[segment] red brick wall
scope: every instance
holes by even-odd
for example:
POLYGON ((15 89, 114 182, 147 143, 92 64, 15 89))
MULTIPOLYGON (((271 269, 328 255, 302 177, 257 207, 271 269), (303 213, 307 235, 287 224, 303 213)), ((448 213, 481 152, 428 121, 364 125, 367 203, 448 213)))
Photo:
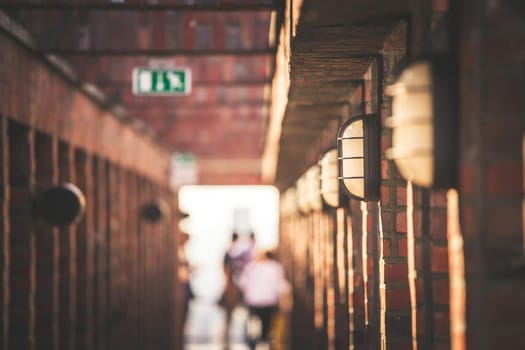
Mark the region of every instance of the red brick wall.
POLYGON ((521 348, 525 342, 523 313, 525 309, 525 286, 517 268, 523 260, 522 206, 523 190, 522 139, 525 129, 525 105, 522 92, 525 81, 523 46, 525 38, 525 22, 522 5, 509 1, 464 1, 461 6, 460 55, 461 106, 460 123, 461 146, 459 151, 460 163, 459 211, 465 248, 467 347, 472 349, 521 348))
POLYGON ((1 219, 0 224, 0 271, 1 275, 0 296, 1 304, 0 323, 0 344, 4 349, 7 348, 8 331, 9 320, 8 322, 9 312, 9 303, 8 299, 9 293, 9 271, 10 267, 9 240, 9 194, 9 157, 8 120, 0 116, 0 159, 2 166, 0 169, 0 192, 1 210, 0 215, 1 219))
POLYGON ((0 38, 2 45, 0 68, 9 67, 6 74, 2 73, 0 119, 0 297, 0 349, 143 349, 147 348, 180 349, 180 321, 175 318, 181 301, 175 280, 177 215, 176 197, 168 188, 167 173, 169 153, 106 112, 83 93, 77 90, 52 69, 3 34, 0 38), (36 195, 51 186, 65 181, 75 183, 84 193, 86 200, 85 212, 79 221, 67 227, 55 228, 33 216, 32 204, 36 195), (170 213, 158 224, 146 222, 140 215, 141 207, 155 198, 162 198, 170 205, 170 213))
MULTIPOLYGON (((37 222, 35 228, 36 250, 36 276, 35 309, 36 314, 35 323, 36 348, 58 349, 58 310, 59 302, 58 293, 59 239, 59 230, 44 222, 37 222)), ((36 191, 43 191, 53 185, 57 185, 58 177, 58 143, 56 138, 37 132, 35 136, 36 180, 36 191)))
POLYGON ((35 308, 34 310, 36 281, 35 270, 35 235, 31 213, 31 201, 35 183, 35 155, 33 147, 34 138, 32 130, 18 123, 10 122, 8 126, 8 138, 9 156, 7 160, 9 171, 9 190, 10 194, 9 209, 9 216, 3 219, 9 221, 9 281, 9 303, 8 310, 9 314, 8 323, 9 331, 7 335, 8 339, 8 349, 34 349, 34 345, 35 308))
MULTIPOLYGON (((348 274, 354 283, 349 284, 348 320, 350 325, 349 346, 358 349, 430 349, 450 349, 450 321, 449 268, 449 251, 447 235, 447 204, 444 191, 431 191, 413 187, 400 177, 394 162, 386 159, 383 154, 391 145, 391 130, 384 128, 381 141, 382 156, 381 167, 381 194, 379 202, 363 204, 351 199, 348 204, 348 219, 351 224, 351 249, 348 253, 348 274)), ((375 62, 363 76, 364 91, 358 88, 350 98, 349 115, 340 116, 342 120, 354 115, 379 111, 383 123, 391 114, 391 99, 387 96, 382 96, 383 103, 378 107, 376 92, 379 76, 378 63, 384 72, 380 84, 385 86, 393 82, 393 72, 398 63, 407 53, 409 45, 412 52, 418 54, 432 49, 432 32, 447 9, 447 3, 426 1, 413 6, 411 28, 402 22, 393 28, 391 33, 386 39, 381 52, 383 61, 375 62), (409 27, 413 31, 407 36, 409 27)), ((313 147, 308 152, 311 161, 315 160, 328 145, 334 142, 335 134, 333 129, 323 131, 324 144, 313 147), (327 132, 331 132, 331 138, 325 138, 327 132)), ((461 256, 454 256, 454 265, 457 271, 461 271, 461 256)), ((456 310, 461 310, 461 299, 457 298, 456 310)), ((283 230, 283 237, 294 233, 283 230)), ((461 254, 461 250, 451 248, 450 251, 461 254)), ((344 249, 340 246, 336 246, 336 253, 344 249)), ((462 284, 460 278, 454 286, 462 284)), ((329 270, 322 273, 328 276, 329 270)))
POLYGON ((1 55, 2 84, 0 84, 0 99, 7 102, 0 104, 0 114, 36 128, 42 132, 54 135, 91 154, 102 156, 123 167, 130 168, 139 173, 161 183, 167 183, 169 164, 169 152, 156 144, 146 136, 120 122, 118 118, 96 104, 85 94, 73 88, 72 84, 60 76, 44 62, 32 56, 27 49, 17 44, 0 32, 0 43, 3 48, 1 55))
MULTIPOLYGON (((458 150, 460 168, 458 188, 447 192, 424 190, 406 183, 398 174, 393 162, 382 159, 381 202, 363 205, 351 200, 347 207, 351 224, 352 249, 348 251, 349 301, 350 347, 394 349, 472 349, 521 348, 525 342, 523 333, 525 296, 522 274, 523 262, 523 138, 525 127, 522 87, 525 82, 523 43, 525 39, 525 18, 522 7, 510 1, 461 1, 459 36, 459 58, 460 102, 458 120, 460 131, 460 146, 458 150)), ((411 49, 416 54, 444 47, 433 38, 450 6, 448 1, 422 1, 412 8, 414 17, 411 49)), ((405 52, 403 34, 394 30, 383 46, 385 85, 390 82, 392 69, 405 52)), ((373 68, 365 74, 365 96, 373 96, 374 77, 373 68)), ((293 216, 286 219, 292 227, 295 221, 315 223, 312 213, 300 218, 293 216)), ((302 249, 289 245, 295 260, 302 261, 306 255, 302 249)), ((296 231, 283 226, 283 241, 293 241, 296 231)), ((357 114, 361 107, 359 91, 349 98, 357 114)), ((389 130, 383 130, 382 151, 391 146, 389 130)), ((308 151, 311 160, 315 159, 327 144, 321 147, 317 145, 308 151)), ((383 118, 390 115, 390 101, 386 98, 381 110, 383 118)), ((288 269, 293 276, 302 271, 295 263, 288 269)), ((367 98, 364 109, 373 111, 374 100, 367 98)), ((298 295, 303 295, 303 285, 299 285, 298 295)), ((336 254, 344 249, 338 244, 336 254)))

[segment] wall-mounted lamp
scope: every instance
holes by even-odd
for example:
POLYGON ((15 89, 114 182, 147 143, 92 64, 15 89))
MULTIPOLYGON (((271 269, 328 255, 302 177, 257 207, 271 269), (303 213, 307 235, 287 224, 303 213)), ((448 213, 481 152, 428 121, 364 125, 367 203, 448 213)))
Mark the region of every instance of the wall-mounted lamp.
POLYGON ((153 200, 149 203, 145 205, 141 208, 141 214, 143 218, 150 222, 155 223, 159 222, 166 217, 169 216, 170 206, 163 200, 158 198, 153 200))
POLYGON ((339 207, 340 203, 340 198, 339 183, 338 156, 337 149, 333 148, 324 154, 320 162, 321 170, 320 174, 321 180, 321 195, 323 199, 326 204, 332 207, 339 207))
POLYGON ((339 130, 337 140, 338 159, 339 169, 339 178, 345 188, 351 197, 364 201, 374 201, 379 199, 380 185, 380 125, 379 116, 374 114, 369 114, 351 118, 344 123, 339 130))
POLYGON ((387 126, 393 129, 392 136, 393 147, 386 152, 387 158, 394 160, 402 176, 415 184, 423 187, 444 189, 454 187, 456 181, 457 167, 457 138, 456 117, 457 95, 452 63, 447 56, 436 56, 431 58, 413 62, 404 69, 395 83, 387 88, 387 94, 393 96, 392 108, 393 114, 386 122, 387 126))
POLYGON ((320 188, 320 168, 318 164, 314 164, 309 168, 305 174, 306 184, 306 192, 307 204, 309 209, 315 211, 322 209, 322 202, 320 188))
POLYGON ((85 209, 86 200, 81 190, 76 186, 70 183, 65 183, 52 187, 39 194, 34 200, 33 213, 36 218, 40 218, 52 225, 60 227, 69 225, 79 220, 85 209))

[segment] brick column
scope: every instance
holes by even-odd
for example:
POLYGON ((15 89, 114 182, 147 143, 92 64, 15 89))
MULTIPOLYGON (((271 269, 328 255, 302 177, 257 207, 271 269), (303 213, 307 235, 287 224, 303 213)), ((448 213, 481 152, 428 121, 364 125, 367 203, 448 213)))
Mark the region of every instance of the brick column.
POLYGON ((108 170, 108 192, 109 196, 108 207, 108 216, 109 227, 108 240, 108 269, 107 273, 108 293, 108 340, 108 349, 116 349, 120 347, 118 336, 118 321, 120 321, 119 312, 119 291, 120 278, 119 271, 119 245, 120 224, 119 209, 121 204, 120 199, 120 190, 119 186, 120 178, 118 169, 114 165, 109 165, 108 170))
POLYGON ((432 342, 437 349, 448 349, 450 345, 450 339, 449 278, 447 227, 447 214, 446 193, 442 191, 434 191, 430 193, 429 224, 429 232, 428 239, 430 267, 429 281, 426 282, 427 295, 429 300, 428 304, 432 306, 431 310, 428 314, 428 323, 432 325, 432 342))
MULTIPOLYGON (((406 199, 405 190, 400 185, 400 180, 391 179, 382 189, 381 208, 382 229, 380 240, 380 262, 381 317, 382 348, 389 348, 395 346, 400 349, 411 349, 411 332, 410 299, 408 280, 407 248, 406 199)), ((394 178, 392 170, 388 173, 390 178, 394 178)), ((394 165, 390 163, 391 169, 394 165)))
POLYGON ((108 316, 107 310, 108 310, 107 298, 108 290, 107 278, 108 269, 107 252, 108 246, 107 242, 108 226, 108 183, 107 162, 98 158, 94 158, 92 171, 93 173, 93 193, 94 215, 94 238, 95 243, 94 250, 94 301, 93 315, 94 323, 94 348, 98 350, 103 350, 107 349, 108 316))
POLYGON ((359 349, 364 347, 365 342, 366 322, 367 324, 365 305, 365 290, 364 279, 363 256, 362 221, 360 203, 356 201, 349 201, 350 212, 346 220, 349 232, 348 243, 349 255, 348 259, 349 299, 350 326, 352 330, 350 334, 350 348, 359 349))
POLYGON ((9 291, 9 274, 10 248, 9 235, 10 231, 9 226, 9 203, 10 199, 9 190, 9 150, 8 127, 8 119, 0 115, 0 277, 1 281, 0 288, 0 348, 4 349, 8 349, 9 291))
POLYGON ((129 319, 127 327, 127 331, 129 339, 129 350, 140 349, 139 344, 138 321, 140 317, 138 310, 138 292, 139 288, 138 273, 138 222, 140 213, 138 209, 138 192, 137 177, 134 173, 127 172, 127 186, 128 198, 126 202, 127 206, 126 210, 128 214, 128 228, 126 234, 126 241, 127 263, 128 269, 127 273, 128 279, 128 314, 129 319))
MULTIPOLYGON (((164 343, 166 348, 173 348, 172 335, 173 330, 171 326, 172 309, 171 304, 173 291, 172 284, 172 274, 171 269, 173 265, 173 261, 171 259, 173 252, 170 251, 170 237, 172 232, 171 217, 168 212, 163 221, 162 236, 160 244, 161 244, 163 260, 163 265, 162 272, 159 277, 163 282, 163 287, 164 291, 163 300, 164 307, 162 308, 164 320, 164 343)), ((164 200, 169 200, 167 196, 171 193, 168 188, 159 187, 159 191, 161 191, 160 197, 164 200)), ((172 207, 172 201, 167 202, 172 207)))
POLYGON ((465 0, 461 2, 460 65, 460 141, 460 165, 459 200, 465 257, 466 301, 466 325, 467 345, 469 349, 522 348, 525 343, 525 285, 523 277, 524 256, 522 224, 523 169, 522 158, 522 138, 525 131, 525 100, 519 88, 525 84, 522 53, 525 36, 524 19, 519 5, 506 1, 497 2, 465 0))
MULTIPOLYGON (((60 269, 59 295, 60 303, 60 315, 59 319, 60 333, 60 349, 74 349, 76 344, 75 336, 76 326, 76 280, 77 276, 76 271, 76 230, 75 226, 61 227, 59 231, 60 241, 60 257, 59 261, 60 269)), ((69 145, 63 142, 59 142, 58 150, 59 168, 59 181, 75 183, 74 160, 73 148, 69 145)))
POLYGON ((379 284, 379 271, 378 232, 379 228, 378 217, 378 209, 376 203, 368 204, 361 201, 362 231, 362 261, 364 294, 365 326, 365 349, 379 349, 381 332, 380 325, 380 314, 379 309, 380 305, 379 284))
POLYGON ((445 197, 442 192, 430 192, 426 190, 416 189, 409 183, 407 189, 407 230, 408 242, 409 282, 411 294, 412 324, 412 337, 413 349, 425 349, 431 346, 449 348, 449 295, 447 242, 445 197))
MULTIPOLYGON (((139 215, 139 219, 137 229, 137 241, 138 245, 137 250, 137 265, 138 273, 137 277, 138 291, 138 316, 137 323, 138 331, 137 335, 139 340, 138 345, 139 349, 145 348, 145 338, 147 321, 146 316, 146 302, 147 304, 146 295, 147 285, 145 279, 145 273, 146 269, 145 260, 145 246, 147 234, 146 224, 143 219, 139 215)), ((139 211, 145 199, 145 178, 139 177, 137 186, 138 202, 137 208, 139 211)), ((181 331, 182 325, 177 331, 176 336, 181 349, 182 349, 183 343, 181 331)), ((176 295, 179 296, 180 292, 176 295)))
POLYGON ((347 225, 347 211, 343 208, 339 208, 330 212, 330 217, 334 222, 334 245, 335 291, 336 330, 335 349, 349 349, 350 338, 353 332, 353 319, 349 317, 351 309, 349 305, 349 277, 354 275, 349 269, 349 259, 351 259, 352 242, 349 238, 351 234, 347 225))
POLYGON ((451 350, 466 350, 466 326, 465 313, 466 301, 465 278, 465 270, 463 246, 463 237, 461 232, 459 214, 459 200, 457 190, 449 190, 447 194, 447 232, 448 244, 450 292, 450 322, 451 350))
POLYGON ((33 132, 23 125, 12 122, 8 126, 9 144, 9 174, 10 196, 9 210, 10 232, 10 273, 9 288, 10 292, 9 323, 9 340, 8 349, 34 349, 34 296, 36 280, 35 271, 35 240, 31 210, 35 183, 35 174, 34 137, 33 132))
POLYGON ((324 257, 324 261, 322 270, 323 272, 325 295, 325 326, 326 334, 324 335, 326 339, 326 350, 335 350, 335 339, 336 335, 335 320, 335 309, 336 305, 335 294, 335 277, 334 242, 334 234, 335 234, 333 222, 329 220, 329 216, 316 212, 314 217, 319 226, 322 248, 321 247, 324 257))
POLYGON ((76 183, 86 197, 86 208, 83 216, 77 225, 76 230, 77 237, 76 242, 76 268, 77 272, 76 297, 77 334, 76 341, 76 349, 93 349, 93 282, 93 276, 94 272, 93 267, 93 233, 94 229, 93 214, 94 205, 93 196, 93 185, 92 164, 91 157, 82 151, 76 149, 75 156, 75 161, 76 183))
MULTIPOLYGON (((59 230, 40 220, 35 227, 36 251, 36 286, 35 305, 36 311, 35 340, 37 349, 58 349, 59 341, 59 303, 58 292, 59 270, 59 230)), ((36 132, 35 139, 36 171, 36 189, 39 194, 58 182, 58 143, 56 138, 36 132)))

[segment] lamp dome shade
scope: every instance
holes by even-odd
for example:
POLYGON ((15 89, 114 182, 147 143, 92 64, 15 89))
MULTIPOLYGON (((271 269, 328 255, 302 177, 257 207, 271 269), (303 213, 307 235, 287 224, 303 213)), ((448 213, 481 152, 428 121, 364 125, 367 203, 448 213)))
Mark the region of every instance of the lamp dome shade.
POLYGON ((318 164, 315 164, 310 167, 305 174, 306 178, 307 186, 307 191, 306 193, 308 205, 311 210, 322 210, 322 202, 320 190, 320 168, 318 164))
POLYGON ((394 84, 388 87, 386 92, 393 97, 392 102, 392 117, 386 120, 386 126, 392 128, 392 148, 387 150, 386 157, 394 160, 401 176, 419 186, 429 188, 448 188, 454 186, 457 169, 456 159, 457 147, 457 131, 455 118, 456 114, 456 89, 450 69, 451 64, 446 58, 437 56, 432 58, 415 61, 404 69, 394 84))
POLYGON ((338 175, 339 177, 338 162, 337 149, 333 148, 324 154, 320 162, 321 170, 321 193, 322 197, 326 204, 332 207, 339 207, 339 184, 338 175))
POLYGON ((52 225, 60 227, 66 226, 71 224, 78 220, 84 212, 86 200, 81 190, 76 186, 70 183, 64 183, 57 186, 54 186, 41 193, 36 197, 34 205, 34 212, 35 216, 47 222, 52 225))
POLYGON ((342 125, 338 133, 337 143, 339 171, 339 179, 346 190, 352 198, 364 201, 373 201, 379 199, 380 176, 380 134, 379 117, 374 114, 368 114, 351 118, 342 125))
POLYGON ((170 206, 162 199, 154 199, 149 203, 143 206, 141 212, 143 218, 150 222, 155 223, 159 222, 163 219, 169 215, 170 206))

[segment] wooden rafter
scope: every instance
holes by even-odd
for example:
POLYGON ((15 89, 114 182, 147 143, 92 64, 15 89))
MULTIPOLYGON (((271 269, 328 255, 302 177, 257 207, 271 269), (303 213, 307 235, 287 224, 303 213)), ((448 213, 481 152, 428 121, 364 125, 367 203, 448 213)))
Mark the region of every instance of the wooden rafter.
POLYGON ((222 4, 143 4, 113 3, 86 3, 78 4, 65 2, 59 3, 35 3, 24 1, 9 1, 6 3, 0 3, 0 9, 11 10, 50 10, 73 11, 79 10, 84 11, 88 10, 95 11, 160 11, 191 12, 235 12, 258 11, 271 11, 280 9, 280 5, 275 2, 268 3, 268 2, 240 4, 230 4, 226 3, 222 4))
POLYGON ((274 56, 276 51, 275 48, 251 49, 104 49, 46 49, 48 48, 39 50, 41 54, 52 54, 66 56, 142 56, 150 58, 159 57, 186 56, 254 56, 267 55, 274 56))

